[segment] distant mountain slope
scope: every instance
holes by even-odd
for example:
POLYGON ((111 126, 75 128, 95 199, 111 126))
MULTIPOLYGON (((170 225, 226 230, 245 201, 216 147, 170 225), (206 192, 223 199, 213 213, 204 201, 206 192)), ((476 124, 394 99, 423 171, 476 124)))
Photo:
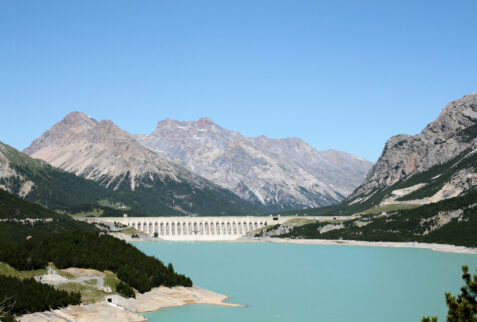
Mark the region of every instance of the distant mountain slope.
POLYGON ((370 162, 343 152, 335 151, 318 152, 299 138, 278 139, 270 139, 263 136, 255 138, 246 138, 239 133, 226 130, 214 123, 209 119, 203 118, 196 122, 182 122, 167 120, 159 122, 155 131, 151 134, 134 136, 141 144, 173 159, 180 160, 192 171, 225 188, 229 189, 241 197, 251 202, 265 206, 270 210, 296 209, 307 207, 315 207, 334 204, 344 199, 354 188, 360 184, 371 166, 370 162))
POLYGON ((404 203, 425 204, 459 196, 473 189, 477 184, 477 92, 448 104, 436 120, 428 125, 421 133, 415 136, 401 135, 390 138, 387 142, 380 158, 370 171, 364 183, 351 194, 346 203, 347 205, 365 207, 375 205, 384 205, 394 203, 404 203))
POLYGON ((41 160, 35 159, 5 144, 0 141, 0 188, 26 200, 40 204, 50 209, 74 212, 80 209, 92 210, 96 208, 101 208, 105 214, 112 214, 121 215, 126 212, 130 215, 151 215, 167 213, 181 214, 163 203, 158 202, 146 196, 139 195, 132 192, 120 192, 105 188, 94 182, 54 167, 41 160))
POLYGON ((296 238, 342 240, 378 241, 403 242, 416 242, 448 244, 472 247, 477 247, 477 236, 475 232, 477 228, 477 209, 476 204, 477 192, 475 189, 463 195, 412 209, 403 209, 384 212, 373 212, 355 219, 341 222, 338 216, 338 221, 330 222, 312 223, 297 227, 280 237, 296 238))
POLYGON ((5 144, 0 142, 0 188, 8 191, 27 200, 41 204, 51 209, 59 209, 63 210, 75 205, 90 204, 96 204, 100 199, 109 200, 114 199, 113 193, 93 182, 76 176, 72 174, 53 167, 44 161, 34 159, 23 153, 5 144))
POLYGON ((264 209, 241 199, 230 191, 226 190, 191 172, 183 166, 172 162, 136 142, 132 136, 120 129, 110 121, 97 121, 82 113, 71 113, 36 140, 24 151, 32 157, 41 159, 56 167, 93 181, 110 190, 124 194, 128 199, 123 201, 138 211, 151 215, 231 215, 256 214, 264 209))
POLYGON ((41 206, 24 200, 14 196, 7 192, 0 189, 0 243, 14 243, 24 241, 27 236, 32 236, 45 235, 60 232, 65 232, 79 230, 94 232, 98 230, 94 226, 83 222, 76 221, 67 215, 60 214, 47 209, 41 206))
POLYGON ((357 188, 347 200, 338 205, 323 208, 303 210, 295 213, 313 215, 344 215, 357 214, 351 218, 336 217, 327 222, 316 222, 289 229, 282 237, 301 238, 363 240, 366 241, 389 241, 442 243, 477 247, 477 238, 475 232, 477 225, 477 92, 449 103, 436 120, 428 125, 421 133, 415 136, 398 135, 389 139, 379 160, 373 167, 363 185, 357 188))

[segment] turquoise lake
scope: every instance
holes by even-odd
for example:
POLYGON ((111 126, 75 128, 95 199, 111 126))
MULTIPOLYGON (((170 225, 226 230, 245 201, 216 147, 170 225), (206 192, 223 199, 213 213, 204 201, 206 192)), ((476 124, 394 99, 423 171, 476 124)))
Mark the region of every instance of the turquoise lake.
POLYGON ((461 277, 461 266, 467 263, 472 271, 477 267, 477 255, 443 253, 422 249, 343 246, 307 245, 269 243, 137 242, 133 244, 147 254, 152 255, 167 263, 172 262, 176 271, 190 276, 195 285, 230 296, 229 302, 248 305, 244 308, 237 308, 203 305, 191 305, 175 308, 169 308, 145 315, 151 321, 205 321, 209 322, 238 321, 250 322, 289 321, 420 321, 423 315, 438 315, 440 321, 445 321, 446 309, 444 292, 450 291, 455 295, 463 284, 461 277))

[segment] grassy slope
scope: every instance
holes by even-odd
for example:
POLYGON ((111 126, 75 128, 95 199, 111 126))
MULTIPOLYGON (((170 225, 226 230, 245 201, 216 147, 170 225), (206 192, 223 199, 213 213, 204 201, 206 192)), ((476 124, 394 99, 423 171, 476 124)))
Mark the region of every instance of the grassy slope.
MULTIPOLYGON (((79 283, 70 282, 72 283, 67 283, 55 288, 71 292, 81 292, 82 303, 92 303, 102 299, 107 293, 98 289, 93 285, 83 285, 79 283)), ((3 275, 15 277, 22 279, 27 278, 31 278, 38 275, 42 275, 46 273, 46 269, 30 270, 17 270, 6 263, 0 262, 0 275, 3 275)), ((120 281, 115 273, 108 271, 104 271, 105 276, 104 279, 104 285, 110 287, 114 294, 116 291, 116 286, 120 281)), ((75 279, 74 275, 62 271, 55 267, 54 264, 50 263, 50 267, 54 268, 60 275, 69 279, 75 279)), ((88 284, 88 281, 84 283, 88 284)))
POLYGON ((100 290, 95 287, 90 285, 86 285, 81 283, 71 282, 55 286, 56 289, 66 291, 70 293, 73 292, 79 292, 81 295, 81 302, 84 304, 89 304, 97 302, 102 300, 107 294, 105 291, 100 290))
POLYGON ((0 275, 4 275, 9 276, 20 278, 30 278, 35 276, 45 274, 47 269, 29 270, 24 271, 18 270, 17 270, 6 263, 2 262, 0 262, 0 275))

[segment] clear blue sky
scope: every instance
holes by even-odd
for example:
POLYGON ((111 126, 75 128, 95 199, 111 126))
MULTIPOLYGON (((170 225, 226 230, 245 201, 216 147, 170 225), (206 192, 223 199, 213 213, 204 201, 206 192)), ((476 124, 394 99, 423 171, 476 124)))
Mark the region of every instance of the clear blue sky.
POLYGON ((340 149, 376 162, 388 137, 401 133, 416 134, 436 117, 447 102, 477 90, 477 1, 300 1, 296 0, 184 1, 129 1, 115 0, 73 1, 1 0, 0 6, 0 140, 21 150, 70 111, 80 110, 98 119, 109 119, 130 133, 150 133, 161 119, 195 120, 201 117, 209 117, 225 128, 239 131, 246 136, 301 137, 317 149, 340 149))

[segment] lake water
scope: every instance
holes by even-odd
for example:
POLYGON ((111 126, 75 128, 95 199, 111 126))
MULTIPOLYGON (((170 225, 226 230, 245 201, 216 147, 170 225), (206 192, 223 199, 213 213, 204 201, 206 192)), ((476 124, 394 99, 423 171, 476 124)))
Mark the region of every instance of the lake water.
POLYGON ((190 276, 195 285, 230 296, 229 302, 248 305, 244 308, 236 308, 205 305, 192 305, 166 309, 145 315, 151 321, 200 321, 215 322, 234 321, 238 322, 299 321, 420 321, 423 315, 439 315, 439 321, 445 321, 446 309, 444 292, 451 291, 456 294, 463 284, 461 277, 461 266, 467 263, 472 271, 477 267, 477 255, 443 253, 422 249, 283 244, 273 243, 222 243, 138 242, 133 244, 149 255, 155 256, 166 263, 172 262, 176 271, 190 276))

